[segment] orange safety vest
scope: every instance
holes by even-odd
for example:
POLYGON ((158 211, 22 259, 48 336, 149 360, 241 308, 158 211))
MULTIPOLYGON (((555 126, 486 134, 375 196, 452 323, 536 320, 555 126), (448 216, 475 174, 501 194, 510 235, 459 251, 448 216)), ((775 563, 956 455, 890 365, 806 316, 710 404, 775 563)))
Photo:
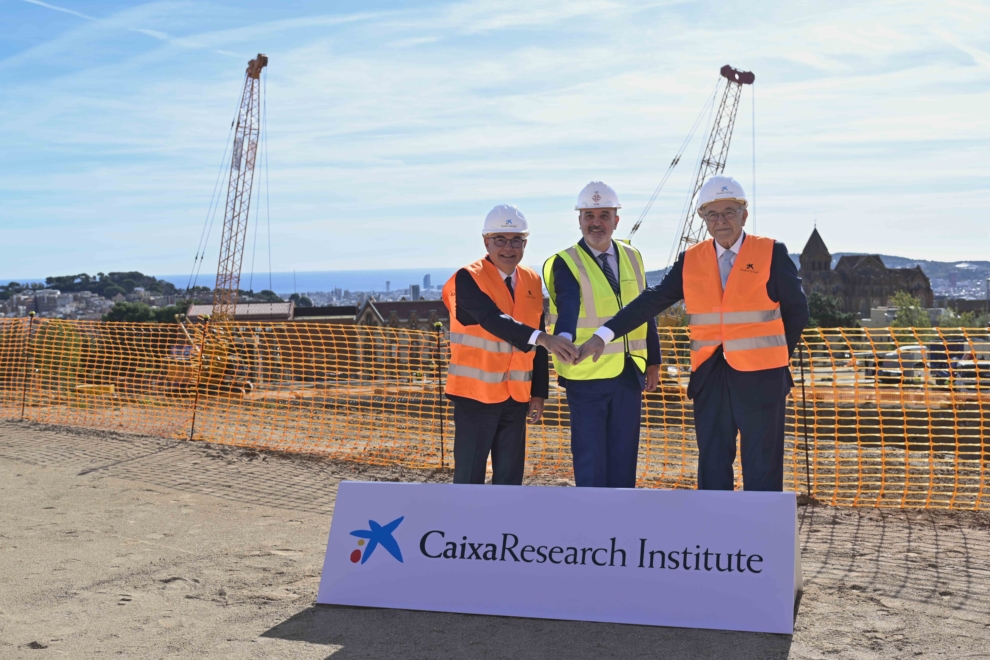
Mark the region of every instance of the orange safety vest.
POLYGON ((768 297, 766 286, 769 279, 774 243, 773 239, 746 234, 727 281, 726 290, 722 291, 714 239, 710 239, 689 248, 685 253, 683 269, 683 290, 689 326, 692 372, 712 356, 720 344, 730 366, 739 371, 755 371, 787 366, 789 362, 787 342, 779 304, 768 297))
MULTIPOLYGON (((443 300, 450 313, 450 335, 451 357, 445 391, 450 395, 466 397, 485 403, 499 403, 511 398, 520 402, 530 401, 535 350, 524 352, 483 329, 480 324, 464 325, 458 322, 456 313, 455 274, 445 284, 442 291, 443 300)), ((514 300, 498 270, 489 259, 481 259, 466 267, 481 290, 492 299, 503 313, 534 329, 539 328, 543 307, 542 283, 538 274, 530 268, 518 266, 514 300)))

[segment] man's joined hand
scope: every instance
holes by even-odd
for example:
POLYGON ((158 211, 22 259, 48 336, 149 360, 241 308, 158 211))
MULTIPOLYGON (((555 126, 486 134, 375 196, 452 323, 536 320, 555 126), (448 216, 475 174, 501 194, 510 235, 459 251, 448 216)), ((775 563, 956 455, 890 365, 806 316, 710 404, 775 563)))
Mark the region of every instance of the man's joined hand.
POLYGON ((579 352, 576 360, 573 364, 578 364, 590 356, 592 356, 593 362, 597 362, 601 356, 605 346, 604 340, 599 335, 594 335, 579 347, 579 352))
POLYGON ((545 348, 556 356, 563 362, 571 365, 578 356, 578 350, 571 340, 565 337, 549 334, 543 331, 537 339, 536 344, 545 348))

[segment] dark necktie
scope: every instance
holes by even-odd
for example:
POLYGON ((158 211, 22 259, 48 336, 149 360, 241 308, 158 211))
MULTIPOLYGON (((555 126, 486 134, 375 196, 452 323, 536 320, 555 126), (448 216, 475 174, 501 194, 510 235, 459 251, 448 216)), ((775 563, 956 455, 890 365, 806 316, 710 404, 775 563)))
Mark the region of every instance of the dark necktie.
POLYGON ((606 278, 614 293, 619 294, 619 284, 615 274, 610 266, 607 253, 603 253, 598 256, 602 265, 602 269, 606 278))
POLYGON ((514 291, 512 283, 512 276, 507 276, 504 280, 509 292, 514 301, 514 291))

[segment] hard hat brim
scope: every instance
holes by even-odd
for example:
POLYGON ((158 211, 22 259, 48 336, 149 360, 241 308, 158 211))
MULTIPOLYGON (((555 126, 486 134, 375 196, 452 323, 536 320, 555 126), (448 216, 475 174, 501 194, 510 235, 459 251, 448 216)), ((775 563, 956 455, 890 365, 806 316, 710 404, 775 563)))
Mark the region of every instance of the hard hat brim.
POLYGON ((733 201, 740 202, 743 206, 744 209, 748 207, 748 203, 746 199, 739 198, 733 197, 724 197, 710 200, 702 204, 697 207, 696 212, 701 216, 702 209, 709 204, 719 201, 733 201))
POLYGON ((606 208, 619 209, 623 208, 621 204, 617 204, 616 206, 584 206, 576 205, 574 210, 597 209, 604 209, 606 208))

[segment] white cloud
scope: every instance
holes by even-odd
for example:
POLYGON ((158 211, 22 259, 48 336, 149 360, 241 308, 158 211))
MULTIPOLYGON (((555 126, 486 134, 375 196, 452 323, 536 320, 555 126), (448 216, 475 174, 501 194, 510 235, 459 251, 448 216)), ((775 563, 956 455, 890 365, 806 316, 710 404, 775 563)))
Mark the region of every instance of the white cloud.
POLYGON ((88 15, 71 9, 53 5, 37 0, 22 0, 23 2, 43 7, 49 9, 61 12, 89 20, 98 20, 88 15))
MULTIPOLYGON (((247 59, 260 50, 269 54, 268 100, 273 249, 276 270, 456 265, 477 252, 477 222, 499 201, 519 202, 532 221, 531 264, 574 239, 573 196, 586 181, 603 177, 618 188, 625 205, 621 236, 630 228, 711 91, 720 66, 728 62, 757 73, 758 188, 755 227, 798 248, 806 241, 814 211, 831 249, 967 258, 988 233, 977 212, 990 201, 981 146, 990 141, 989 95, 986 71, 960 56, 958 44, 982 44, 978 29, 949 25, 938 3, 913 3, 908 10, 883 2, 832 3, 803 9, 789 3, 750 8, 733 22, 714 25, 706 17, 713 5, 631 6, 615 3, 471 2, 382 12, 283 18, 250 24, 198 15, 199 6, 147 5, 70 30, 6 64, 17 73, 0 105, 7 122, 0 130, 9 164, 0 173, 0 194, 16 229, 0 227, 0 243, 27 244, 40 232, 53 238, 49 257, 9 255, 0 276, 46 275, 53 271, 155 266, 159 273, 187 269, 206 212, 247 59), (151 37, 117 57, 110 50, 133 25, 151 37), (56 67, 59 74, 27 75, 35 66, 56 67), (74 52, 96 52, 92 60, 70 57, 74 52)), ((636 238, 652 268, 666 264, 700 144, 693 143, 636 238)), ((750 89, 740 105, 728 168, 750 186, 750 89)))
POLYGON ((990 71, 990 54, 984 51, 961 42, 952 34, 945 30, 937 29, 933 31, 945 41, 961 51, 969 55, 973 59, 975 63, 990 71))

